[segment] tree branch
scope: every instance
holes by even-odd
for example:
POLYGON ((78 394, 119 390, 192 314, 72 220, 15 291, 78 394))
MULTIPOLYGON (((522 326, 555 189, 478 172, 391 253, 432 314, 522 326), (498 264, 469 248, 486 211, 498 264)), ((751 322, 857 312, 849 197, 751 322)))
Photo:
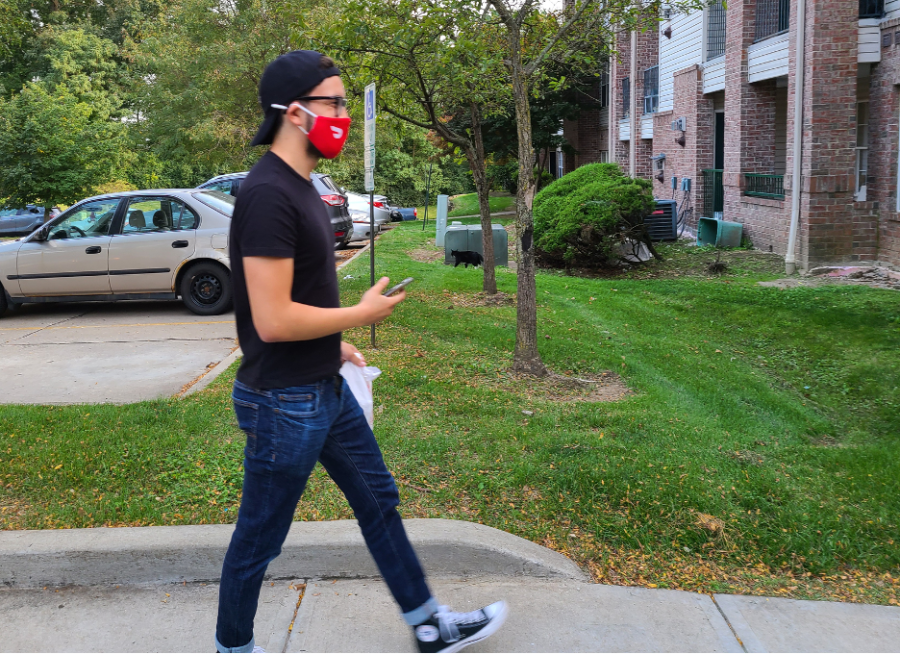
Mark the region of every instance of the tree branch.
POLYGON ((543 49, 524 69, 526 76, 532 75, 542 63, 552 49, 568 32, 572 27, 582 16, 588 8, 594 5, 594 0, 584 0, 578 9, 557 32, 543 49))

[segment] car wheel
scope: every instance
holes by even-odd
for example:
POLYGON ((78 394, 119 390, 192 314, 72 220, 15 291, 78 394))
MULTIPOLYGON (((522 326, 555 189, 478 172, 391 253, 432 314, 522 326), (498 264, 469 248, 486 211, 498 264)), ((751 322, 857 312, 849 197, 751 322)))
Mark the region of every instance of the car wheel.
POLYGON ((230 275, 224 267, 214 263, 199 263, 193 265, 187 270, 182 278, 179 289, 183 302, 188 309, 199 315, 215 315, 223 313, 232 307, 232 288, 230 275))

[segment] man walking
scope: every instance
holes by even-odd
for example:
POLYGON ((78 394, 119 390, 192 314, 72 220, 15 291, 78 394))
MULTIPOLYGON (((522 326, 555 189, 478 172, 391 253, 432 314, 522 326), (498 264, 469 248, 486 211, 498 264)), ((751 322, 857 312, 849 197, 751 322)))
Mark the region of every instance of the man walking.
POLYGON ((259 84, 259 99, 266 117, 251 145, 272 144, 242 183, 232 220, 230 243, 237 331, 244 355, 233 390, 234 407, 240 427, 246 434, 243 493, 237 524, 223 564, 215 645, 220 653, 254 651, 253 624, 263 577, 269 562, 279 555, 305 484, 318 461, 343 491, 358 521, 369 550, 423 652, 455 652, 494 633, 506 618, 507 606, 501 601, 467 614, 454 613, 434 600, 398 513, 399 493, 362 411, 338 372, 343 360, 365 365, 358 349, 341 340, 341 331, 386 319, 406 295, 383 296, 389 279, 383 278, 354 306, 341 309, 333 253, 333 232, 327 213, 309 178, 319 159, 337 157, 346 139, 349 126, 344 88, 333 61, 315 51, 292 51, 269 63, 259 84))

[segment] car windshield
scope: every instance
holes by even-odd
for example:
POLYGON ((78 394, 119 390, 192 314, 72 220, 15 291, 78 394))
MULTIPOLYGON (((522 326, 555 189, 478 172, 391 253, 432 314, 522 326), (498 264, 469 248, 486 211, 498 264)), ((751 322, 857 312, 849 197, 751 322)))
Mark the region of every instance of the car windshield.
POLYGON ((215 190, 205 190, 191 194, 193 197, 205 205, 225 215, 230 218, 233 214, 235 201, 234 197, 228 194, 215 190))

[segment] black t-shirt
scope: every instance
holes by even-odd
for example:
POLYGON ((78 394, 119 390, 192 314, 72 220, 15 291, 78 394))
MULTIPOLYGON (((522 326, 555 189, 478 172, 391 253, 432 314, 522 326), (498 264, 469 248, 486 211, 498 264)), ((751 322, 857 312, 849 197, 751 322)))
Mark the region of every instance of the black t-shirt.
POLYGON ((312 340, 270 343, 261 340, 253 324, 242 258, 259 256, 294 259, 294 270, 291 297, 294 302, 324 308, 339 308, 339 292, 334 260, 334 231, 320 195, 311 182, 301 176, 275 154, 268 152, 256 164, 242 183, 236 201, 231 227, 230 252, 237 330, 243 357, 236 379, 251 387, 261 389, 281 388, 308 384, 339 374, 341 333, 312 340))

